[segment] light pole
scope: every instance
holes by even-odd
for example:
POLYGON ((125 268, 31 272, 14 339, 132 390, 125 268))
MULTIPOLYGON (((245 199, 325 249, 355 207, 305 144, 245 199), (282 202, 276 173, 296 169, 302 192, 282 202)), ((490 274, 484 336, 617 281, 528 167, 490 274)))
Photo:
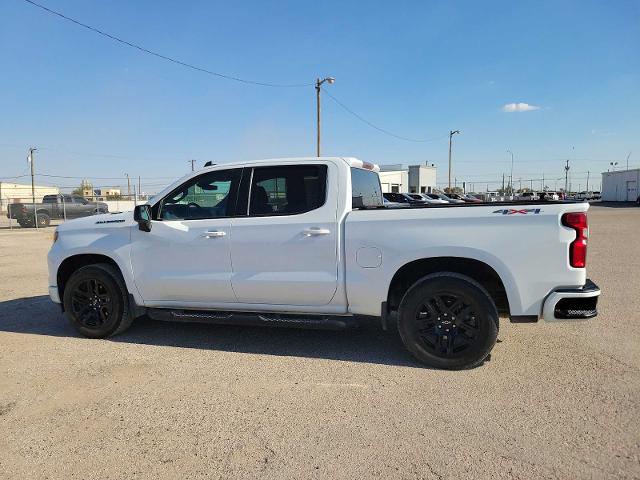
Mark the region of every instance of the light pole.
POLYGON ((335 81, 335 78, 331 77, 327 77, 323 79, 317 78, 315 87, 317 94, 317 157, 321 157, 321 151, 320 147, 321 139, 321 106, 320 97, 321 85, 326 82, 332 85, 335 81))
POLYGON ((452 162, 452 139, 453 135, 457 134, 461 134, 459 130, 454 130, 456 131, 450 131, 449 134, 449 149, 448 182, 448 192, 446 193, 451 193, 451 184, 452 162))
POLYGON ((514 159, 514 155, 512 151, 511 150, 507 150, 507 154, 508 152, 511 156, 511 164, 510 183, 511 193, 513 196, 513 173, 514 159))

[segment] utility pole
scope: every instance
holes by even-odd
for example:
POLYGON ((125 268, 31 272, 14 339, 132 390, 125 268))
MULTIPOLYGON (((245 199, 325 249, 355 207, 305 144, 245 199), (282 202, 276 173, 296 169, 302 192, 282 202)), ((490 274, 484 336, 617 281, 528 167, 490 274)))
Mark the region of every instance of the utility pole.
POLYGON ((141 192, 141 178, 139 175, 138 180, 138 188, 137 195, 140 196, 141 192))
POLYGON ((545 186, 544 175, 544 171, 542 175, 542 180, 541 191, 545 191, 545 186))
POLYGON ((317 147, 316 149, 317 157, 321 157, 321 104, 320 97, 321 85, 326 82, 332 85, 335 81, 335 78, 331 77, 327 77, 323 79, 317 78, 315 87, 317 95, 316 94, 317 106, 317 147))
POLYGON ((566 160, 566 164, 564 168, 565 170, 565 194, 569 193, 568 192, 568 173, 570 169, 569 162, 569 160, 566 160))
POLYGON ((533 179, 530 179, 530 191, 533 191, 533 179))
POLYGON ((513 194, 513 173, 514 159, 514 155, 512 151, 511 150, 507 150, 507 151, 511 156, 511 167, 510 180, 511 194, 513 194))
POLYGON ((34 152, 38 149, 34 148, 30 148, 29 153, 28 160, 30 164, 31 183, 32 191, 32 200, 34 212, 34 222, 36 230, 38 228, 37 213, 35 198, 35 193, 34 170, 34 163, 35 159, 34 156, 34 152))
POLYGON ((587 193, 589 190, 589 177, 590 173, 591 172, 587 171, 586 189, 587 193))
POLYGON ((505 175, 503 172, 502 177, 502 196, 506 195, 505 194, 505 175))
POLYGON ((196 160, 194 159, 190 159, 192 160, 188 160, 187 163, 191 163, 191 170, 193 173, 194 169, 194 164, 196 160))
POLYGON ((127 197, 129 201, 131 199, 130 182, 130 178, 128 173, 125 173, 125 175, 127 179, 127 197))
POLYGON ((459 130, 451 131, 449 133, 449 154, 448 175, 448 192, 451 193, 451 185, 452 163, 452 139, 453 135, 457 134, 461 134, 460 133, 461 132, 459 130))

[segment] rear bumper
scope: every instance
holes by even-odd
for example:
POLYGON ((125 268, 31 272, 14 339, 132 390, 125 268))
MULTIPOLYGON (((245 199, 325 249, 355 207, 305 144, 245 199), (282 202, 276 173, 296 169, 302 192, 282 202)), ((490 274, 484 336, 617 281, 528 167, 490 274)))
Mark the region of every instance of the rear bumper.
POLYGON ((585 320, 597 316, 597 301, 601 292, 598 286, 588 278, 585 284, 582 288, 566 289, 558 289, 550 293, 544 302, 542 316, 546 321, 565 320, 585 320))

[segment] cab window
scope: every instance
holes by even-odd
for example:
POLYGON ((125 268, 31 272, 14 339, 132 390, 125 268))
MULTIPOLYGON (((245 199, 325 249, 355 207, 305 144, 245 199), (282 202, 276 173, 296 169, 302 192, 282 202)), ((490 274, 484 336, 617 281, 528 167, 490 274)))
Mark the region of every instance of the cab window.
POLYGON ((158 218, 162 220, 191 220, 221 218, 232 216, 235 208, 235 200, 242 169, 230 169, 210 172, 191 179, 166 196, 162 201, 158 218))

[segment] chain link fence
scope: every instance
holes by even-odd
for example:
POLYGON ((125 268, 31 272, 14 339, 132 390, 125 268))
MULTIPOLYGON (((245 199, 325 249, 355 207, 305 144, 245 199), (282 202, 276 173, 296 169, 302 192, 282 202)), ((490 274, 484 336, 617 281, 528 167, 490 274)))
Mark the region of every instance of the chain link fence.
POLYGON ((36 196, 34 204, 33 197, 0 197, 0 228, 10 229, 29 228, 44 228, 57 225, 72 219, 107 213, 132 211, 137 204, 146 202, 148 196, 130 195, 119 195, 115 197, 93 197, 88 199, 79 195, 63 194, 49 194, 36 196))

